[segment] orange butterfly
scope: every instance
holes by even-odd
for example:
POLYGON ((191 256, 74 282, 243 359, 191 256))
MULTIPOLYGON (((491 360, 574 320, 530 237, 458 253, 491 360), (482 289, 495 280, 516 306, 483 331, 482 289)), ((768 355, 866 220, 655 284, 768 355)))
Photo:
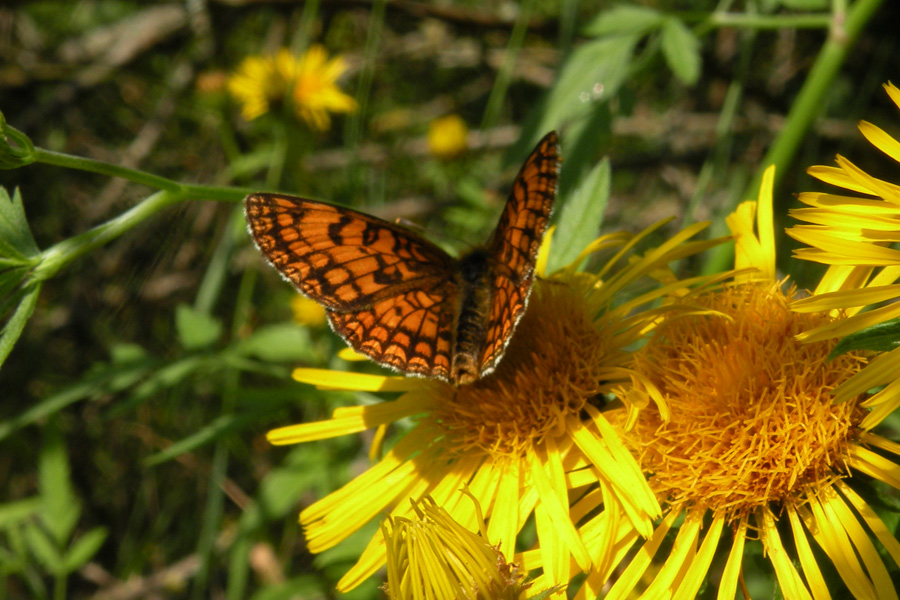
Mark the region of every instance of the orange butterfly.
POLYGON ((378 363, 407 374, 437 378, 457 385, 471 383, 494 371, 525 309, 532 284, 537 253, 553 207, 561 159, 556 132, 550 132, 539 143, 518 173, 496 230, 488 244, 455 259, 439 247, 406 228, 349 209, 302 198, 273 194, 252 194, 245 199, 245 211, 251 235, 270 263, 303 294, 325 306, 332 327, 350 346, 378 363))

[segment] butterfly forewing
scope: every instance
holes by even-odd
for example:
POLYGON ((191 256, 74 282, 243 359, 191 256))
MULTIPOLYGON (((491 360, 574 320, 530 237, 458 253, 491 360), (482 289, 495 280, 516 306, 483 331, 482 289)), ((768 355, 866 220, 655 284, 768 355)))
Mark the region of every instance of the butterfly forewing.
POLYGON ((366 308, 386 297, 396 295, 409 288, 428 287, 434 282, 448 279, 455 265, 454 260, 437 246, 403 228, 359 212, 315 201, 272 194, 252 194, 245 199, 245 210, 251 233, 258 247, 273 265, 304 294, 328 308, 344 311, 366 308))
POLYGON ((245 210, 251 233, 258 247, 274 266, 304 294, 328 308, 328 319, 333 329, 355 349, 381 364, 408 373, 447 379, 449 370, 455 293, 454 273, 456 261, 435 245, 401 227, 352 210, 306 199, 269 194, 252 194, 245 199, 245 210))
POLYGON ((552 131, 540 141, 519 172, 489 247, 489 255, 495 265, 492 282, 494 293, 491 303, 486 329, 487 335, 481 359, 483 373, 492 371, 502 355, 515 327, 525 310, 532 285, 537 254, 551 215, 556 193, 560 163, 558 136, 552 131))

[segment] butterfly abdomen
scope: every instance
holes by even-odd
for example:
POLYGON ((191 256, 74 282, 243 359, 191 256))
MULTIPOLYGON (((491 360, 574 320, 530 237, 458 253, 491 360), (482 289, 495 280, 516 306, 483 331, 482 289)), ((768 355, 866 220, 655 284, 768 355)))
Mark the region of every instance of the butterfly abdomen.
POLYGON ((493 291, 490 285, 492 276, 490 259, 486 250, 477 249, 460 258, 458 270, 455 277, 458 291, 458 302, 453 359, 450 375, 451 382, 458 384, 468 384, 478 379, 483 375, 480 361, 487 336, 488 320, 493 291))

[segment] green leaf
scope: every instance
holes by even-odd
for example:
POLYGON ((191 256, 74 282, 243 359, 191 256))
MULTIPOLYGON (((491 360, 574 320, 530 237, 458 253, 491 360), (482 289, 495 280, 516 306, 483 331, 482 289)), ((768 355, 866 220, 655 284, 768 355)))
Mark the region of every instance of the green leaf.
POLYGON ((194 350, 205 348, 213 344, 221 337, 223 328, 220 321, 208 314, 198 311, 188 305, 182 304, 176 308, 175 321, 180 343, 185 349, 194 350))
POLYGON ((313 575, 301 575, 282 582, 268 585, 253 593, 248 600, 290 600, 298 598, 326 598, 333 593, 323 581, 321 576, 313 575))
POLYGON ((136 359, 131 364, 114 357, 112 365, 102 364, 92 368, 91 372, 80 381, 49 396, 30 406, 21 412, 0 422, 0 442, 14 432, 38 421, 43 420, 76 402, 105 393, 120 391, 131 386, 144 377, 158 361, 149 357, 136 359))
POLYGON ((628 5, 622 5, 602 12, 582 29, 582 34, 588 36, 620 35, 625 34, 645 34, 661 26, 665 20, 665 15, 653 9, 640 6, 628 5))
POLYGON ((40 510, 42 499, 39 496, 6 503, 0 505, 0 529, 8 527, 31 517, 40 510))
POLYGON ((31 522, 24 530, 24 537, 29 551, 46 570, 55 574, 64 574, 62 555, 46 530, 41 528, 37 523, 31 522))
POLYGON ((831 352, 828 358, 832 359, 845 353, 857 350, 866 350, 880 352, 888 352, 900 346, 900 318, 878 324, 847 336, 840 340, 831 352))
POLYGON ((151 456, 144 461, 145 465, 152 466, 165 462, 219 439, 226 433, 232 430, 237 429, 244 425, 256 422, 258 418, 256 414, 226 414, 217 418, 204 427, 193 434, 170 445, 166 449, 151 456))
POLYGON ((63 567, 66 573, 74 572, 86 564, 97 552, 103 544, 107 537, 108 533, 106 529, 102 527, 97 527, 80 536, 67 550, 63 559, 63 567))
POLYGON ((0 187, 0 257, 20 259, 21 263, 32 264, 38 262, 40 251, 31 233, 25 214, 20 192, 16 189, 11 199, 5 188, 0 187))
POLYGON ((571 53, 560 71, 557 81, 542 99, 537 110, 532 113, 533 117, 523 127, 523 135, 509 153, 510 162, 520 163, 543 135, 552 130, 557 130, 564 126, 568 129, 573 122, 588 118, 598 110, 598 105, 604 104, 611 98, 616 96, 630 71, 634 49, 641 36, 632 34, 597 39, 579 46, 571 53))
POLYGON ((308 329, 302 326, 292 323, 279 323, 260 327, 248 337, 235 344, 234 349, 238 354, 253 356, 268 362, 301 361, 306 362, 315 358, 308 329))
POLYGON ((316 482, 328 477, 327 465, 329 458, 321 447, 314 449, 310 447, 300 450, 295 448, 285 457, 282 466, 272 469, 260 483, 256 497, 253 503, 246 507, 241 516, 239 523, 239 531, 244 534, 251 534, 269 521, 281 519, 294 510, 304 493, 314 489, 316 482))
POLYGON ((701 68, 700 43, 694 33, 679 20, 675 18, 667 18, 663 27, 661 44, 663 53, 667 63, 679 80, 686 85, 694 85, 699 79, 701 68))
MULTIPOLYGON (((5 259, 0 259, 0 298, 8 299, 9 296, 15 292, 16 288, 20 287, 26 279, 30 269, 27 267, 23 267, 19 261, 9 261, 5 259)), ((0 309, 0 314, 5 314, 4 310, 0 309)))
POLYGON ((44 439, 40 454, 38 474, 42 506, 40 516, 45 527, 52 535, 59 548, 63 548, 71 535, 80 515, 80 505, 72 489, 70 469, 63 439, 52 420, 44 429, 44 439))
POLYGON ((41 288, 41 283, 36 283, 28 290, 23 292, 18 305, 13 315, 5 324, 0 335, 0 366, 2 366, 21 334, 34 311, 41 288))
POLYGON ((568 264, 577 257, 587 244, 597 237, 604 216, 610 193, 610 164, 608 159, 603 159, 588 175, 563 207, 553 239, 548 271, 552 272, 568 264))
POLYGON ((556 594, 566 588, 566 584, 559 584, 540 592, 534 596, 530 596, 528 600, 544 600, 554 594, 556 594))

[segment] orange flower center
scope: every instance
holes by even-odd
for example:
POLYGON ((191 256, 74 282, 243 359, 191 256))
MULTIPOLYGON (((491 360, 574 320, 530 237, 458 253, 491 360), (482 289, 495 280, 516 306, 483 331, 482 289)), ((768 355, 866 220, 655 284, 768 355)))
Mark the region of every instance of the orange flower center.
POLYGON ((811 484, 824 485, 847 474, 847 447, 864 412, 855 401, 834 405, 829 392, 860 369, 864 361, 858 354, 846 354, 828 361, 834 341, 805 344, 796 341, 795 335, 831 320, 826 314, 794 314, 788 307, 789 297, 772 284, 745 284, 702 296, 697 302, 713 314, 678 318, 659 326, 655 337, 637 353, 635 369, 643 373, 660 388, 671 411, 671 420, 663 423, 656 410, 642 410, 634 430, 627 434, 639 453, 639 460, 659 498, 679 510, 694 507, 735 519, 771 502, 788 502, 811 484))

